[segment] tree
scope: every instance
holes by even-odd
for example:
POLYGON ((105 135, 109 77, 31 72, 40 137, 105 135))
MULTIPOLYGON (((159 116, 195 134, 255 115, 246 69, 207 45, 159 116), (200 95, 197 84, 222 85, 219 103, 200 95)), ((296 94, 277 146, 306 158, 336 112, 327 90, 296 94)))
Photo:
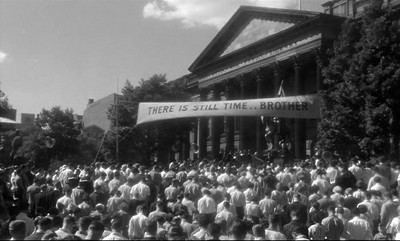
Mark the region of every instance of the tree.
POLYGON ((323 69, 324 83, 322 93, 322 111, 323 117, 318 127, 319 135, 318 145, 323 149, 337 150, 341 155, 360 155, 366 158, 390 153, 390 143, 392 143, 391 154, 398 158, 399 153, 400 115, 400 99, 397 95, 400 91, 400 27, 398 21, 398 12, 382 7, 382 1, 373 1, 370 7, 366 8, 363 18, 357 21, 350 20, 345 23, 343 30, 331 53, 328 65, 323 69))
POLYGON ((25 159, 29 159, 35 162, 36 166, 47 167, 49 166, 50 162, 55 160, 66 161, 80 160, 81 151, 80 146, 80 138, 79 138, 81 131, 75 126, 73 112, 71 109, 62 110, 58 105, 49 110, 43 109, 35 121, 35 127, 25 131, 24 144, 19 151, 19 155, 24 157, 25 159))
MULTIPOLYGON (((141 80, 138 86, 134 87, 128 80, 122 90, 122 96, 118 102, 118 126, 119 160, 123 162, 130 161, 136 161, 144 163, 149 163, 154 153, 158 153, 158 157, 163 161, 167 160, 168 154, 172 145, 178 141, 183 141, 181 137, 190 129, 190 122, 186 119, 178 119, 173 121, 148 123, 136 126, 138 106, 140 102, 158 102, 187 101, 190 96, 186 89, 185 83, 183 79, 167 82, 165 74, 156 74, 146 80, 141 80)), ((109 117, 111 118, 113 126, 107 136, 106 141, 106 149, 115 156, 116 150, 116 131, 117 121, 115 109, 112 107, 109 112, 109 117)))
MULTIPOLYGON (((0 123, 0 160, 1 164, 5 164, 7 163, 9 159, 10 153, 12 150, 10 137, 12 136, 12 132, 10 131, 4 131, 0 123)), ((9 109, 13 109, 9 101, 4 92, 0 89, 0 117, 3 117, 3 114, 7 112, 9 109)))

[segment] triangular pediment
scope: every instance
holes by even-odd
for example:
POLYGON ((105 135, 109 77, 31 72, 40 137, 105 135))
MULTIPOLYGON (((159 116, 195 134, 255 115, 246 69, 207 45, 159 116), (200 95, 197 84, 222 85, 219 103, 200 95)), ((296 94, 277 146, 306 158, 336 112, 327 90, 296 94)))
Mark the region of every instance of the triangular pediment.
POLYGON ((259 19, 253 18, 248 24, 238 35, 236 38, 232 39, 232 41, 220 56, 224 56, 237 50, 245 47, 284 30, 291 27, 295 25, 294 23, 282 22, 264 19, 259 19))
POLYGON ((206 64, 235 53, 259 42, 290 29, 298 25, 308 21, 318 16, 321 13, 315 12, 285 9, 276 9, 259 7, 241 6, 200 55, 188 69, 193 72, 198 68, 206 64))

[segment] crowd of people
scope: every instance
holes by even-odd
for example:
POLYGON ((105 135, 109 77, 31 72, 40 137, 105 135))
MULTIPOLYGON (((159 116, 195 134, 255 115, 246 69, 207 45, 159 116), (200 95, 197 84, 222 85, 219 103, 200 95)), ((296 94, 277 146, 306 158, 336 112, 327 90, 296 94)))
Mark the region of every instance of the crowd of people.
POLYGON ((344 240, 350 239, 377 240, 400 239, 399 175, 400 170, 396 163, 383 160, 367 162, 354 158, 348 161, 334 159, 327 161, 322 159, 312 158, 299 162, 284 164, 271 163, 235 164, 206 159, 198 163, 186 161, 175 161, 166 166, 155 165, 148 168, 138 164, 118 164, 96 163, 92 166, 65 165, 52 172, 41 169, 35 169, 29 164, 0 170, 0 240, 78 240, 82 239, 99 240, 238 240, 344 240))

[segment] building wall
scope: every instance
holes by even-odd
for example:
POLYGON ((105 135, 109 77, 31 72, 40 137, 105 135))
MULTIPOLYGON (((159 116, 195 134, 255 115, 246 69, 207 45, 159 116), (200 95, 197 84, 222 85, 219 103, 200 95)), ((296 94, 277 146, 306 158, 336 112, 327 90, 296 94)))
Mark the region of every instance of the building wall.
POLYGON ((92 103, 88 104, 83 114, 83 124, 84 128, 86 128, 94 125, 100 128, 105 131, 109 129, 110 125, 110 121, 107 114, 109 109, 116 103, 116 94, 111 94, 107 96, 92 103))
MULTIPOLYGON (((357 18, 361 16, 362 16, 365 7, 369 5, 373 0, 332 0, 334 1, 329 1, 323 4, 322 5, 324 9, 324 13, 330 14, 343 17, 353 18, 357 18)), ((400 0, 384 0, 383 5, 384 3, 384 6, 400 7, 400 0)))

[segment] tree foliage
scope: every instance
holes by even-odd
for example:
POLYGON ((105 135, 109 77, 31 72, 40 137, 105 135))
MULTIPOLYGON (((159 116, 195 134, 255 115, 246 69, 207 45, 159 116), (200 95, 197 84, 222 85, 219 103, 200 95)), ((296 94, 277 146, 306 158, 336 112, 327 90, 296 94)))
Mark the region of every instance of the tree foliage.
POLYGON ((400 91, 400 27, 397 13, 391 9, 382 7, 382 1, 373 1, 370 7, 366 8, 365 14, 361 20, 348 20, 344 25, 342 32, 329 55, 330 59, 328 65, 323 69, 324 83, 322 93, 322 111, 323 117, 319 125, 319 146, 324 149, 336 150, 343 155, 359 155, 366 157, 388 154, 390 150, 390 142, 394 143, 391 150, 392 154, 398 155, 399 134, 400 99, 398 95, 400 91))
POLYGON ((35 126, 30 129, 24 131, 25 134, 24 139, 24 144, 20 149, 18 154, 26 159, 29 159, 35 162, 37 166, 48 167, 51 160, 69 161, 78 160, 82 161, 81 155, 80 138, 81 130, 79 129, 74 121, 74 115, 71 109, 62 110, 58 105, 49 110, 43 109, 36 119, 35 122, 35 126), (54 145, 50 146, 46 145, 46 139, 54 139, 54 145))
POLYGON ((160 102, 187 101, 190 96, 186 89, 184 79, 168 82, 167 81, 165 74, 156 74, 145 80, 142 79, 135 88, 128 80, 122 90, 122 95, 118 101, 117 112, 114 107, 110 108, 109 115, 113 125, 107 136, 105 145, 108 152, 111 152, 115 158, 116 152, 116 126, 118 126, 119 160, 121 162, 134 161, 143 162, 148 162, 154 153, 158 152, 160 158, 165 160, 171 147, 177 140, 177 136, 182 136, 190 129, 190 122, 186 119, 181 119, 165 122, 164 121, 145 124, 136 127, 136 122, 138 110, 138 106, 140 102, 160 102), (117 113, 119 117, 115 118, 117 113))

